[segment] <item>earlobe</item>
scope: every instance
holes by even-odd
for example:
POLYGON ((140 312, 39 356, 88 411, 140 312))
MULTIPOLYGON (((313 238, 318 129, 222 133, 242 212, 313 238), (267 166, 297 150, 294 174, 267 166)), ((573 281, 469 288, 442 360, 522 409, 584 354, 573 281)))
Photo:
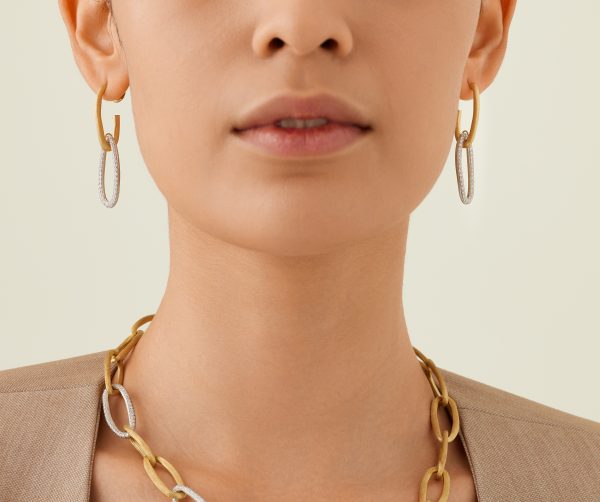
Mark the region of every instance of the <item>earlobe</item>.
POLYGON ((58 0, 61 15, 67 30, 70 43, 76 63, 86 81, 95 95, 103 83, 107 81, 109 85, 105 93, 105 100, 116 100, 124 95, 129 84, 128 74, 124 55, 118 39, 114 36, 110 26, 111 20, 109 9, 104 0, 58 0))
POLYGON ((481 11, 465 69, 465 76, 461 85, 460 100, 468 100, 472 98, 472 91, 467 81, 476 81, 482 93, 493 81, 499 70, 506 52, 510 25, 512 20, 517 0, 484 0, 485 6, 481 11))

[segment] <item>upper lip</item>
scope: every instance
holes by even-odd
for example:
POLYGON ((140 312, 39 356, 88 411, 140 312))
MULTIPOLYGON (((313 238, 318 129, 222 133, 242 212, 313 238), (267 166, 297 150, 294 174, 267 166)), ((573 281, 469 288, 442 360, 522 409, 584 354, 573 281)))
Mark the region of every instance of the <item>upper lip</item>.
POLYGON ((285 118, 316 118, 321 117, 326 118, 330 121, 349 124, 362 128, 367 128, 371 127, 363 113, 356 107, 350 103, 332 94, 323 93, 310 96, 301 96, 289 94, 278 95, 261 103, 243 115, 238 122, 234 124, 233 130, 241 130, 271 124, 285 118))

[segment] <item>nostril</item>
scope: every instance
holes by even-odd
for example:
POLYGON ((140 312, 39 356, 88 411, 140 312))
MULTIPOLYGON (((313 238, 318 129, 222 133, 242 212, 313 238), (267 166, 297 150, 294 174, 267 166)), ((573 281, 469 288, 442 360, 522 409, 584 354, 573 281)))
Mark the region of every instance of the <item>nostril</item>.
POLYGON ((328 38, 330 39, 325 40, 321 45, 322 48, 327 48, 325 49, 334 48, 338 46, 337 41, 333 40, 335 39, 328 38))
POLYGON ((280 38, 276 37, 272 39, 269 44, 269 48, 272 49, 281 48, 284 44, 284 43, 280 38))

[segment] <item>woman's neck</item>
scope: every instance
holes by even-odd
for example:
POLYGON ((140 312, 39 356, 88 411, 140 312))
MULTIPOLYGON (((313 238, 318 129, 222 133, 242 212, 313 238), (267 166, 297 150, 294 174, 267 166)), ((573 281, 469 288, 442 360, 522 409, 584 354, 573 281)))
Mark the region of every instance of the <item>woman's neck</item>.
POLYGON ((402 279, 408 224, 366 241, 326 254, 304 257, 277 257, 234 246, 189 228, 179 219, 171 218, 171 267, 166 290, 156 314, 125 365, 124 384, 132 397, 139 419, 138 432, 158 452, 176 466, 185 465, 222 474, 254 491, 266 486, 274 493, 306 493, 308 479, 312 490, 336 489, 351 484, 389 483, 416 488, 424 471, 437 462, 438 448, 432 434, 429 413, 432 391, 415 355, 407 332, 402 303, 402 279))

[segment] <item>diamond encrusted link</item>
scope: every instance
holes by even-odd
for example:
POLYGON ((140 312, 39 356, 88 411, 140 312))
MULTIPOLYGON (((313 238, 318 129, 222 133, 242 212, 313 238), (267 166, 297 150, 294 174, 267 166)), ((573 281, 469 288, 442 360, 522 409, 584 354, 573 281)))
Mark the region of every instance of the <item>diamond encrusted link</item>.
MULTIPOLYGON (((125 431, 118 429, 112 417, 108 397, 108 390, 105 388, 102 395, 102 401, 104 416, 107 423, 113 432, 118 436, 122 438, 127 438, 131 436, 125 431)), ((136 418, 134 408, 131 400, 123 385, 116 383, 112 383, 112 387, 118 390, 125 402, 127 410, 129 427, 134 430, 136 423, 136 418)))
POLYGON ((471 203, 474 195, 474 167, 473 150, 472 146, 467 147, 468 181, 468 195, 465 195, 464 182, 462 170, 462 151, 464 142, 468 136, 468 131, 463 130, 456 144, 455 158, 456 172, 460 199, 465 204, 471 203))
POLYGON ((108 143, 110 144, 113 158, 114 172, 114 178, 113 193, 111 199, 107 200, 105 189, 105 168, 107 152, 101 148, 101 152, 99 162, 99 175, 98 184, 100 200, 106 207, 110 208, 114 207, 118 200, 120 187, 120 165, 117 145, 111 133, 106 133, 105 137, 108 143))
MULTIPOLYGON (((190 488, 184 485, 178 484, 171 489, 174 491, 178 492, 182 492, 191 497, 194 502, 206 502, 206 500, 199 495, 190 488)), ((177 502, 177 498, 172 498, 172 502, 177 502)))

